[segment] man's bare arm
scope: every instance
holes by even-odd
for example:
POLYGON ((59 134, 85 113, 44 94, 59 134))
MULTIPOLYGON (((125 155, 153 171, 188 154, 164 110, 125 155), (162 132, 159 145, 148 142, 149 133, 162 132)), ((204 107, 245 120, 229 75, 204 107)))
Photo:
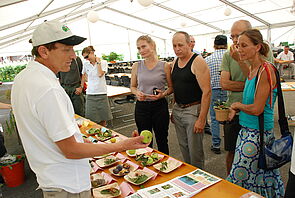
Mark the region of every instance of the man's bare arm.
POLYGON ((196 76, 196 78, 202 91, 201 108, 200 113, 198 119, 195 124, 195 132, 202 132, 205 126, 207 116, 210 104, 211 92, 210 76, 209 69, 208 65, 202 57, 197 57, 193 63, 192 67, 192 71, 196 76))
POLYGON ((67 159, 77 159, 88 158, 105 154, 112 152, 120 152, 125 150, 132 149, 144 148, 148 146, 148 144, 142 144, 143 136, 139 136, 123 140, 117 143, 109 144, 103 144, 83 143, 77 142, 74 136, 71 136, 71 137, 64 139, 60 141, 56 142, 56 144, 67 159))
POLYGON ((243 91, 244 89, 245 82, 241 81, 234 81, 230 80, 230 72, 226 71, 222 71, 221 73, 221 77, 220 82, 221 80, 221 86, 223 90, 232 91, 243 91))

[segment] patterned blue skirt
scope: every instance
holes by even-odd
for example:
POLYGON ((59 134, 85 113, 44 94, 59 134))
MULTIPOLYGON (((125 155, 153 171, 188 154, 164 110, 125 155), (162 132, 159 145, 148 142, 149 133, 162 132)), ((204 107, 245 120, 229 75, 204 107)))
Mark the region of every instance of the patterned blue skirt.
MULTIPOLYGON (((228 177, 227 176, 227 180, 242 187, 255 192, 267 198, 279 198, 284 196, 284 186, 280 174, 279 169, 269 170, 258 169, 259 145, 259 130, 255 129, 251 129, 246 127, 242 127, 240 131, 238 136, 234 159, 233 163, 232 168, 228 177)), ((265 131, 264 136, 264 141, 267 143, 273 140, 274 136, 272 131, 265 131)))

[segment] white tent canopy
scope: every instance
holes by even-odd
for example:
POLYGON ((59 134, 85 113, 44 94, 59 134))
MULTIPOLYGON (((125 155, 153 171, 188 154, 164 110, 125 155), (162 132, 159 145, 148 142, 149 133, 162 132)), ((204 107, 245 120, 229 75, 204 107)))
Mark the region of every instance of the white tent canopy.
POLYGON ((253 27, 259 28, 262 32, 265 39, 277 45, 281 42, 285 42, 294 43, 295 33, 295 20, 294 9, 293 0, 208 0, 204 1, 198 0, 154 0, 150 6, 146 7, 141 6, 137 0, 20 0, 1 0, 0 5, 0 56, 28 54, 32 47, 28 42, 35 27, 45 20, 51 20, 56 19, 66 22, 74 34, 86 37, 88 40, 75 48, 80 49, 91 44, 97 49, 98 54, 105 53, 107 54, 112 51, 123 54, 126 60, 135 59, 137 53, 135 41, 141 34, 149 34, 156 41, 158 53, 161 57, 174 56, 171 41, 173 33, 177 31, 185 31, 194 36, 196 40, 196 49, 202 51, 204 48, 212 52, 213 40, 217 34, 228 34, 233 22, 241 19, 245 19, 250 21, 253 27), (95 23, 89 22, 86 17, 90 10, 98 11, 99 21, 95 23), (231 13, 228 17, 225 14, 225 10, 230 9, 231 13))

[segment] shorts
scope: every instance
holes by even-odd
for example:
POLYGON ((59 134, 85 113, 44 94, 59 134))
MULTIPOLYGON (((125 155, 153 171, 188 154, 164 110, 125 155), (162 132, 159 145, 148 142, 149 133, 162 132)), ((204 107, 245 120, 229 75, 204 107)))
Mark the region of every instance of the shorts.
POLYGON ((241 130, 241 126, 239 123, 239 115, 235 115, 235 116, 231 122, 225 124, 224 127, 224 147, 226 151, 230 151, 234 152, 236 147, 236 143, 239 132, 241 130))

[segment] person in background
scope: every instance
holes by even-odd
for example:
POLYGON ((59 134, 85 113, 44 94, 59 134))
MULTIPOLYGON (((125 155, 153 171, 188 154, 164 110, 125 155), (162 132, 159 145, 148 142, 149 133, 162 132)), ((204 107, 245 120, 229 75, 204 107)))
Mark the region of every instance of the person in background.
MULTIPOLYGON (((34 60, 28 63, 27 67, 16 76, 12 89, 11 100, 16 122, 21 140, 30 166, 36 175, 39 186, 38 188, 42 189, 44 197, 76 197, 91 198, 91 187, 89 158, 106 154, 112 152, 118 152, 129 149, 145 148, 147 144, 142 144, 143 136, 128 138, 112 144, 102 144, 84 143, 83 138, 75 119, 73 107, 69 97, 61 86, 56 76, 57 72, 69 72, 72 60, 76 58, 73 46, 83 42, 85 38, 74 35, 66 25, 58 21, 46 21, 38 26, 34 31, 31 41, 33 46, 32 53, 34 60)), ((134 136, 139 135, 135 131, 134 136)))
POLYGON ((105 75, 107 72, 107 62, 104 60, 102 60, 94 54, 95 50, 94 50, 93 46, 89 46, 82 49, 82 54, 85 60, 88 60, 83 64, 82 77, 82 84, 87 80, 88 84, 86 91, 86 102, 85 117, 103 126, 107 126, 107 121, 113 119, 111 112, 109 103, 107 95, 107 89, 105 75))
POLYGON ((246 64, 240 65, 242 70, 247 78, 244 89, 242 102, 235 102, 231 104, 232 113, 230 119, 233 117, 236 112, 240 111, 239 121, 241 126, 237 141, 233 165, 227 180, 233 183, 241 186, 249 190, 257 193, 267 198, 280 197, 284 197, 284 185, 280 174, 279 169, 268 170, 260 169, 258 167, 258 163, 260 144, 259 122, 258 117, 262 112, 264 115, 264 136, 265 146, 275 139, 273 130, 274 126, 274 106, 277 95, 275 68, 271 63, 266 61, 266 58, 270 49, 267 43, 265 43, 259 30, 252 29, 242 32, 238 38, 238 51, 240 58, 240 60, 246 64))
MULTIPOLYGON (((8 155, 7 153, 7 150, 4 144, 4 137, 2 133, 3 133, 3 130, 2 124, 0 124, 0 127, 2 130, 0 130, 0 160, 3 156, 4 157, 8 155)), ((0 109, 11 109, 11 104, 8 104, 0 102, 0 109)), ((4 183, 4 181, 1 175, 0 176, 0 184, 4 183)))
POLYGON ((80 58, 78 57, 75 59, 73 59, 69 72, 58 72, 57 77, 58 77, 62 87, 63 87, 70 98, 74 108, 75 114, 77 114, 83 117, 85 116, 85 98, 83 92, 82 94, 84 84, 81 84, 81 81, 83 64, 80 58))
MULTIPOLYGON (((193 36, 191 34, 190 37, 190 41, 191 51, 199 55, 202 53, 194 49, 195 45, 195 40, 193 36)), ((206 117, 206 122, 204 130, 206 134, 212 135, 211 134, 210 125, 208 124, 208 120, 206 117)))
POLYGON ((225 91, 221 89, 220 80, 220 70, 221 66, 222 58, 227 49, 227 37, 223 35, 217 35, 215 38, 214 43, 214 47, 215 51, 209 56, 205 58, 205 60, 209 67, 210 73, 211 87, 212 91, 210 107, 211 126, 212 136, 212 141, 211 150, 216 154, 221 154, 220 147, 221 140, 220 135, 220 129, 219 122, 216 120, 215 115, 214 107, 216 102, 226 101, 227 97, 227 91, 225 91))
POLYGON ((191 34, 190 36, 191 50, 193 52, 197 54, 202 54, 200 52, 194 49, 195 45, 195 40, 193 36, 191 34))
POLYGON ((181 31, 174 34, 172 42, 173 42, 173 48, 175 53, 178 58, 173 62, 172 75, 172 81, 174 92, 175 103, 173 109, 171 119, 175 126, 176 132, 183 157, 185 162, 190 164, 199 168, 204 168, 203 132, 205 125, 210 102, 211 93, 209 67, 201 56, 196 54, 191 51, 189 34, 181 31))
POLYGON ((169 154, 168 140, 169 118, 168 104, 165 96, 169 95, 173 92, 171 76, 171 68, 168 63, 159 60, 156 51, 156 44, 149 36, 145 35, 139 37, 137 40, 137 48, 141 56, 145 60, 142 60, 132 66, 131 81, 131 91, 137 98, 135 109, 135 120, 138 131, 147 130, 154 131, 158 148, 158 150, 166 154, 169 154), (165 90, 166 83, 168 88, 165 90))
POLYGON ((275 62, 277 62, 279 65, 278 69, 279 69, 281 77, 283 76, 283 69, 289 67, 291 68, 291 78, 294 79, 295 79, 295 71, 294 54, 290 51, 289 50, 289 46, 285 46, 283 51, 276 57, 275 62), (279 63, 280 61, 284 61, 284 63, 279 63))
MULTIPOLYGON (((231 38, 233 42, 230 48, 230 50, 225 53, 222 60, 221 69, 221 85, 222 89, 228 91, 228 97, 227 104, 230 106, 233 102, 242 102, 242 94, 246 78, 243 74, 240 66, 246 65, 242 60, 241 62, 237 49, 237 43, 239 34, 246 30, 252 29, 252 27, 249 21, 245 20, 240 20, 233 23, 231 30, 231 38)), ((230 172, 235 152, 236 142, 241 127, 239 123, 239 113, 237 113, 233 119, 229 122, 224 125, 224 146, 226 151, 228 151, 226 155, 226 165, 227 175, 230 172)), ((267 59, 269 62, 273 62, 273 58, 271 50, 268 53, 267 59)))

